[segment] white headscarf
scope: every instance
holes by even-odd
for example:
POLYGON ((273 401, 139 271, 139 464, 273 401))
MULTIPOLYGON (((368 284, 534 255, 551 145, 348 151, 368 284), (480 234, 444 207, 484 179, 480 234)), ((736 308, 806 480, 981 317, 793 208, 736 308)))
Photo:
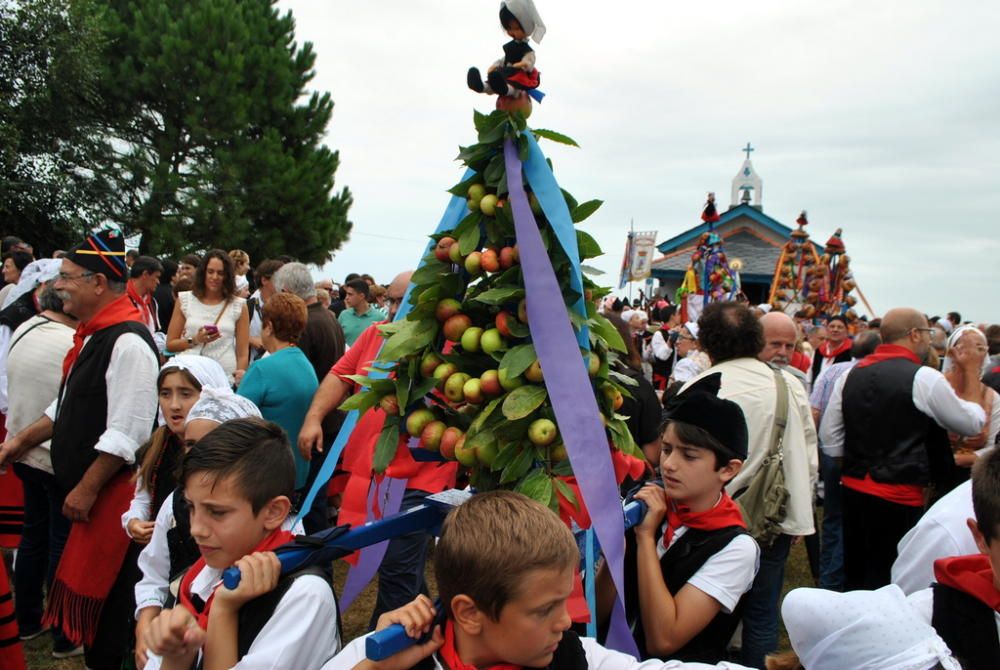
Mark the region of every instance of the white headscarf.
POLYGON ((199 399, 190 409, 186 420, 187 424, 196 419, 203 419, 213 421, 220 424, 230 420, 251 417, 262 418, 260 411, 254 403, 246 398, 235 394, 227 387, 223 389, 208 387, 203 388, 199 399))
POLYGON ((960 670, 960 666, 936 631, 917 615, 898 586, 890 585, 874 591, 857 591, 842 593, 812 588, 798 588, 789 593, 782 604, 782 616, 792 645, 805 670, 927 670, 939 664, 946 670, 960 670))
MULTIPOLYGON (((976 326, 970 325, 964 325, 953 330, 946 341, 946 352, 942 367, 943 372, 949 371, 954 365, 953 358, 949 355, 952 349, 958 342, 961 337, 967 333, 973 332, 979 335, 984 344, 988 344, 986 336, 976 326)), ((984 359, 980 376, 985 375, 990 369, 991 365, 989 353, 987 349, 984 359)))
POLYGON ((696 321, 690 321, 684 324, 684 328, 688 330, 692 337, 696 339, 698 338, 699 331, 699 327, 696 321))
POLYGON ((532 0, 505 0, 501 3, 501 7, 506 7, 517 19, 525 33, 526 37, 533 39, 536 43, 540 43, 546 31, 546 27, 536 9, 532 0))
POLYGON ((55 278, 59 273, 62 263, 62 259, 41 259, 30 262, 24 269, 17 284, 9 292, 0 309, 8 307, 25 294, 34 290, 40 285, 55 278))
POLYGON ((170 369, 176 369, 185 370, 191 373, 203 388, 212 387, 219 389, 228 389, 230 385, 226 373, 222 367, 216 360, 200 355, 174 356, 161 366, 161 372, 170 369))

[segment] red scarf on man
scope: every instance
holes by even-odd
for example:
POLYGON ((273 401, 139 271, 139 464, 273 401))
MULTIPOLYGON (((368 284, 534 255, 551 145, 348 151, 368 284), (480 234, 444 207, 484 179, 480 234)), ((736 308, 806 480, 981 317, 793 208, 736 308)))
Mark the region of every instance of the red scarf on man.
POLYGON ((852 345, 851 338, 846 337, 835 347, 828 341, 822 343, 819 348, 820 355, 824 358, 832 358, 850 349, 852 345))
MULTIPOLYGON (((207 631, 209 614, 217 587, 213 591, 205 603, 203 608, 199 609, 192 600, 191 587, 194 580, 197 576, 207 565, 204 558, 199 558, 185 574, 181 582, 178 596, 180 604, 188 609, 196 618, 200 628, 207 631)), ((294 539, 294 534, 289 531, 278 529, 267 536, 256 546, 249 553, 272 551, 294 539)))
POLYGON ((500 663, 481 669, 462 661, 458 653, 455 643, 454 623, 450 619, 446 621, 444 628, 444 640, 442 645, 438 651, 439 656, 449 670, 522 670, 521 666, 505 663, 500 663))
POLYGON ((740 508, 727 493, 723 492, 721 498, 717 504, 710 509, 700 512, 691 512, 689 508, 668 499, 667 504, 666 526, 662 539, 664 548, 669 548, 676 529, 682 526, 700 530, 717 530, 734 526, 747 527, 740 508))
POLYGON ((130 472, 124 470, 104 485, 89 512, 89 521, 73 523, 49 593, 48 604, 44 619, 45 624, 59 627, 69 640, 76 644, 88 645, 94 640, 103 606, 122 567, 130 541, 121 528, 121 516, 128 508, 134 493, 134 483, 130 472))
POLYGON ((1000 592, 995 586, 993 573, 989 559, 985 554, 974 554, 963 556, 946 558, 936 560, 934 564, 935 580, 940 583, 960 591, 979 600, 995 611, 1000 612, 1000 592))
POLYGON ((856 368, 862 368, 888 360, 899 358, 905 358, 917 364, 921 364, 920 359, 911 350, 899 345, 887 344, 883 344, 878 346, 874 352, 867 356, 857 363, 856 368))
POLYGON ((141 312, 133 303, 131 297, 126 293, 108 304, 88 321, 79 324, 74 335, 72 348, 67 353, 63 362, 63 382, 66 380, 83 347, 86 338, 106 328, 128 321, 134 321, 144 323, 141 312))

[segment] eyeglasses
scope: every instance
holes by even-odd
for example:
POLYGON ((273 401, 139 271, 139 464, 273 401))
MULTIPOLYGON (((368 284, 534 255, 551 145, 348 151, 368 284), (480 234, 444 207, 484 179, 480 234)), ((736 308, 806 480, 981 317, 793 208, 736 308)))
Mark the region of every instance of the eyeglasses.
POLYGON ((91 272, 83 272, 76 275, 72 275, 68 273, 63 272, 59 272, 58 276, 61 281, 69 282, 70 281, 76 281, 81 279, 93 277, 97 273, 91 272))
POLYGON ((403 299, 402 297, 396 298, 391 297, 387 297, 387 301, 389 305, 397 307, 401 305, 403 299))
POLYGON ((929 334, 934 332, 935 329, 930 327, 919 327, 917 328, 913 328, 909 331, 912 332, 916 331, 919 332, 925 332, 929 334))

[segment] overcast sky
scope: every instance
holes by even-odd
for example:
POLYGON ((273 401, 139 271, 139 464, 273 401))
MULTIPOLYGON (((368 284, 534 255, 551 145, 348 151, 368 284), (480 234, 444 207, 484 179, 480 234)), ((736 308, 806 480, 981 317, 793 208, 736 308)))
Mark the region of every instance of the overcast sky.
MULTIPOLYGON (((821 243, 840 226, 860 286, 877 312, 907 304, 936 315, 956 308, 968 319, 1000 321, 1000 237, 995 219, 1000 209, 1000 48, 994 34, 1000 23, 1000 3, 912 0, 796 2, 771 0, 694 2, 535 0, 549 31, 535 49, 546 100, 535 108, 530 125, 560 131, 578 140, 580 150, 542 141, 559 183, 579 200, 603 198, 604 207, 584 224, 606 253, 593 264, 607 271, 602 283, 615 285, 630 219, 638 230, 658 230, 658 243, 698 223, 706 191, 716 190, 724 210, 748 140, 758 149, 751 156, 763 182, 763 211, 789 226, 807 208, 812 238, 821 243)), ((298 41, 311 41, 317 53, 315 88, 331 92, 336 106, 326 142, 341 153, 336 187, 348 186, 354 194, 354 233, 321 274, 339 279, 349 272, 369 272, 382 282, 417 263, 425 236, 435 228, 462 168, 454 160, 459 145, 475 142, 471 110, 490 111, 496 98, 473 94, 464 83, 468 66, 484 68, 499 56, 506 37, 498 25, 496 0, 282 0, 278 5, 295 13, 298 41)))

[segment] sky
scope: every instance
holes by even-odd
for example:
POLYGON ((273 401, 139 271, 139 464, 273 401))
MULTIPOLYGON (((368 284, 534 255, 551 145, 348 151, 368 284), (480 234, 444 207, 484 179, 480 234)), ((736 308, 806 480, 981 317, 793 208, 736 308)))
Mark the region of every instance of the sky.
MULTIPOLYGON (((589 263, 607 272, 598 282, 615 286, 630 221, 637 230, 658 230, 658 243, 697 224, 707 191, 715 191, 724 210, 748 140, 756 149, 751 158, 763 181, 763 212, 790 226, 806 208, 813 240, 823 243, 839 226, 860 287, 877 313, 905 304, 935 315, 958 309, 965 319, 1000 322, 1000 239, 995 221, 1000 203, 1000 47, 993 33, 1000 22, 1000 2, 912 0, 798 2, 773 0, 692 2, 535 0, 548 31, 535 50, 546 100, 535 108, 529 124, 573 136, 580 148, 541 142, 560 184, 580 201, 598 198, 606 204, 582 225, 601 245, 606 255, 589 263)), ((496 98, 473 93, 464 84, 469 66, 484 69, 500 56, 506 37, 499 25, 496 0, 279 0, 279 8, 294 12, 298 42, 311 41, 317 54, 312 88, 330 92, 336 105, 325 142, 341 153, 336 187, 348 186, 354 195, 352 236, 317 275, 341 280, 348 272, 369 272, 386 283, 397 271, 415 266, 450 197, 445 191, 459 180, 458 146, 475 143, 472 110, 490 112, 496 98)))

